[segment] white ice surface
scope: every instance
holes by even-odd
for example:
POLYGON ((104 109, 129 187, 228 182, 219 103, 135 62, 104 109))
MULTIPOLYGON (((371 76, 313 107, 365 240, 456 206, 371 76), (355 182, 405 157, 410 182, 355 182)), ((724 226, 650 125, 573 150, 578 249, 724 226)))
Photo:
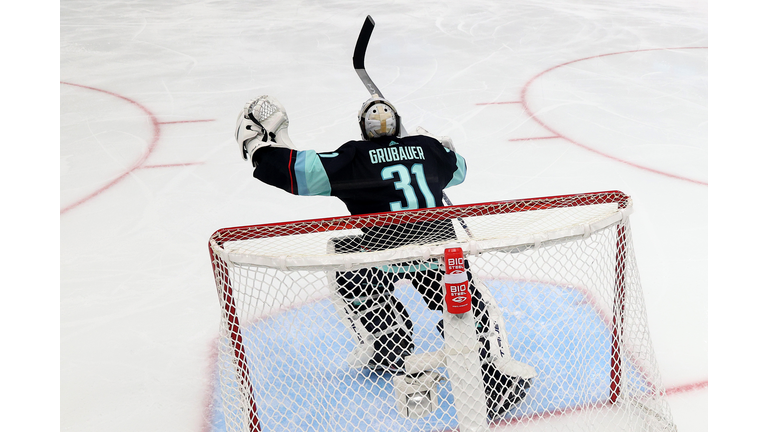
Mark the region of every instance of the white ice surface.
MULTIPOLYGON (((290 136, 300 149, 330 150, 359 135, 354 115, 368 95, 351 66, 352 49, 364 17, 370 13, 377 23, 365 63, 376 84, 397 106, 408 128, 423 127, 435 133, 450 136, 470 167, 465 184, 446 190, 454 204, 618 189, 634 197, 635 211, 631 219, 653 340, 665 386, 672 388, 708 381, 708 13, 706 1, 487 1, 310 2, 152 1, 123 2, 68 0, 60 3, 60 36, 60 429, 70 431, 206 431, 219 311, 206 243, 211 233, 220 227, 343 215, 346 208, 333 198, 292 196, 251 179, 250 167, 238 156, 233 137, 235 116, 247 99, 268 93, 283 101, 291 120, 290 136)), ((680 432, 707 430, 707 388, 672 394, 670 400, 680 432)))

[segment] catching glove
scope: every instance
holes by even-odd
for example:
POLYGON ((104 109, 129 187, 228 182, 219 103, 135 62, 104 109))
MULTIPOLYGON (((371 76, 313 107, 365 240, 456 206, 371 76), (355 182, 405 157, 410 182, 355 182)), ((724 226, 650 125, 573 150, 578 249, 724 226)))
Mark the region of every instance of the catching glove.
POLYGON ((288 135, 287 130, 289 123, 286 111, 282 104, 276 99, 267 95, 248 101, 238 115, 235 136, 243 160, 251 161, 254 166, 253 155, 259 148, 269 146, 289 148, 295 148, 288 135))

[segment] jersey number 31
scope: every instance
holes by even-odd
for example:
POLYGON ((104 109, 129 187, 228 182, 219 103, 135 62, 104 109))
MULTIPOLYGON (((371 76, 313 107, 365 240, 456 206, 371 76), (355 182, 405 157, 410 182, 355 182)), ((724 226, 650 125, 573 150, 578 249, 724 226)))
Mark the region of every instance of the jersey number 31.
POLYGON ((418 188, 424 198, 427 208, 431 208, 436 206, 435 200, 428 186, 422 164, 416 164, 412 165, 410 172, 405 165, 400 164, 389 166, 382 169, 381 176, 383 180, 388 180, 395 179, 396 174, 397 180, 394 184, 395 188, 403 192, 406 200, 406 205, 404 208, 401 201, 396 201, 390 202, 390 207, 391 211, 419 209, 419 205, 415 190, 411 183, 413 178, 415 178, 418 188))

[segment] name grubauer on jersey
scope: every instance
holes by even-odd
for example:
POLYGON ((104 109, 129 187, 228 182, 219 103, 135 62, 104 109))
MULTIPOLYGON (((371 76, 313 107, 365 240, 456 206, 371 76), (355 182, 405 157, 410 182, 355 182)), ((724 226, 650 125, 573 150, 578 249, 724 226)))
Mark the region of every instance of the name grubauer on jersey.
POLYGON ((442 206, 440 199, 444 189, 461 183, 465 180, 467 166, 464 158, 444 146, 436 139, 422 135, 403 137, 384 137, 367 141, 349 141, 334 151, 318 153, 312 150, 301 151, 277 147, 263 147, 253 155, 258 164, 253 173, 255 178, 293 194, 307 196, 334 196, 340 199, 353 215, 442 206))

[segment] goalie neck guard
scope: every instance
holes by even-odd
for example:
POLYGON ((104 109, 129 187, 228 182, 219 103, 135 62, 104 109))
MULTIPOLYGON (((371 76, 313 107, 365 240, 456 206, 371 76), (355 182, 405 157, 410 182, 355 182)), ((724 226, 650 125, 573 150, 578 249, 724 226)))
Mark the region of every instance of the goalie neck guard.
POLYGON ((369 140, 380 137, 399 136, 400 132, 400 118, 391 102, 375 94, 363 104, 358 114, 358 120, 363 140, 369 140))

